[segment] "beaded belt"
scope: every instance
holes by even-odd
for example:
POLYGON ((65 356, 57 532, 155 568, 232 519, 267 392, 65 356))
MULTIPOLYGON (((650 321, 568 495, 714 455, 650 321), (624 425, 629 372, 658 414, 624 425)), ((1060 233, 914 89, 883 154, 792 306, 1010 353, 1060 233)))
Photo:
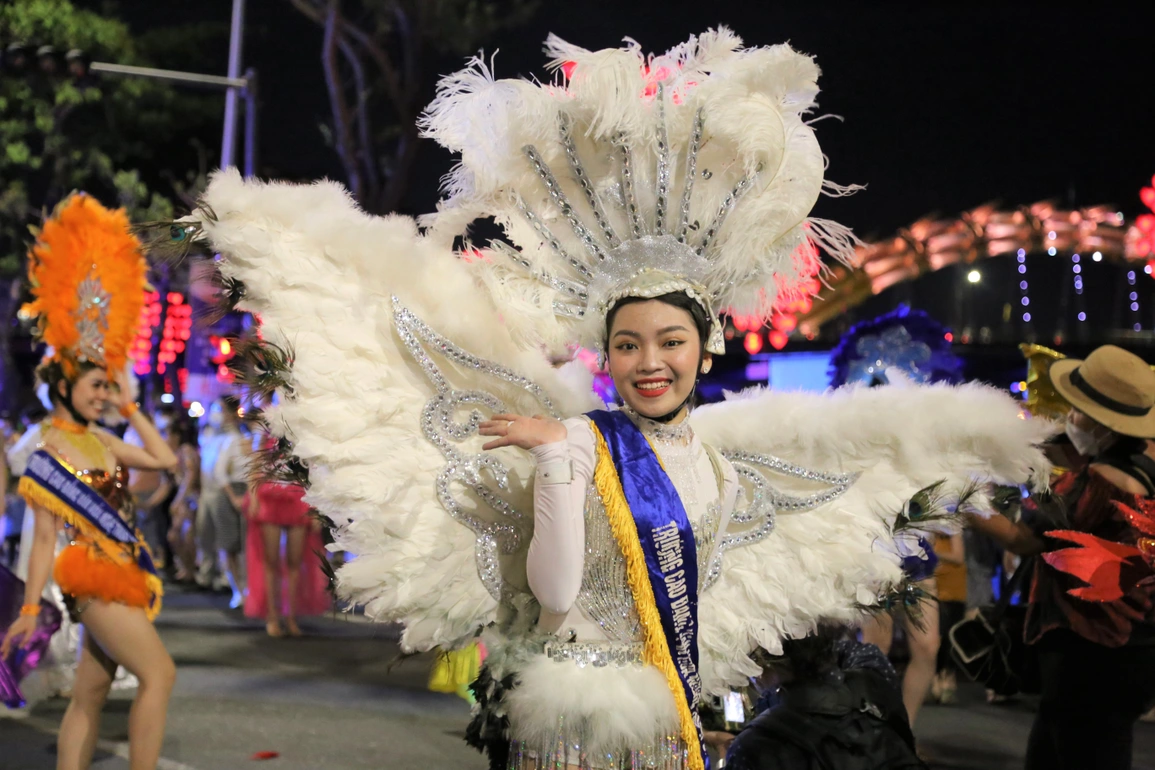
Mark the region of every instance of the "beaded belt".
POLYGON ((643 661, 644 643, 598 642, 567 642, 557 641, 545 643, 545 654, 553 661, 570 661, 583 668, 588 665, 600 668, 608 666, 621 667, 631 665, 640 665, 643 661))

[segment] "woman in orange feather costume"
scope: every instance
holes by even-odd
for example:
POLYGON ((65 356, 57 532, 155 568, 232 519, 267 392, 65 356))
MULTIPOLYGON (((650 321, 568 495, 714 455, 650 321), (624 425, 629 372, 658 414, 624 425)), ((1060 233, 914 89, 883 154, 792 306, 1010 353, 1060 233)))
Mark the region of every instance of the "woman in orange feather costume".
POLYGON ((30 457, 19 489, 35 513, 35 531, 21 616, 9 628, 0 651, 0 660, 6 659, 11 648, 29 638, 36 627, 40 598, 50 572, 63 592, 71 615, 85 627, 84 640, 71 700, 58 733, 58 769, 82 770, 90 765, 98 733, 99 717, 119 663, 139 678, 140 686, 129 718, 130 764, 133 770, 155 769, 163 740, 168 701, 175 678, 175 667, 151 622, 160 608, 162 589, 149 552, 134 525, 134 516, 125 478, 126 468, 171 469, 178 460, 151 422, 132 403, 121 383, 144 298, 146 264, 123 211, 109 211, 88 195, 75 194, 60 205, 44 226, 29 256, 29 276, 35 300, 21 311, 25 317, 37 317, 40 335, 51 351, 37 373, 48 386, 54 410, 43 428, 43 446, 30 457), (143 439, 143 447, 130 446, 95 424, 109 407, 119 411, 143 439), (59 530, 64 532, 69 543, 52 562, 59 530))

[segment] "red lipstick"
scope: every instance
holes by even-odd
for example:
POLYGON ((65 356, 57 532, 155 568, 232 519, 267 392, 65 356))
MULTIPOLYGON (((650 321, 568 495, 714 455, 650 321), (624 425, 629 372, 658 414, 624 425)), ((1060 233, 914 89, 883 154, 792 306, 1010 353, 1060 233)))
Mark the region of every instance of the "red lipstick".
POLYGON ((641 380, 634 383, 636 392, 644 398, 656 398, 661 396, 668 392, 672 383, 667 378, 654 378, 641 380), (651 383, 666 383, 661 387, 644 389, 639 386, 651 383))

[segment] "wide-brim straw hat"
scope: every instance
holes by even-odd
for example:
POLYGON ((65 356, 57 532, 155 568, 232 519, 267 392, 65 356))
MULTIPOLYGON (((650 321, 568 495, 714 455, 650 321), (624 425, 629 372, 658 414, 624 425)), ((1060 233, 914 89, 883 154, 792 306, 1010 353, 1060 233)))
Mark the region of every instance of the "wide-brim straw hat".
POLYGON ((1064 359, 1053 362, 1049 370, 1055 390, 1075 408, 1117 433, 1135 438, 1155 438, 1155 372, 1138 356, 1112 345, 1096 348, 1085 360, 1064 359))

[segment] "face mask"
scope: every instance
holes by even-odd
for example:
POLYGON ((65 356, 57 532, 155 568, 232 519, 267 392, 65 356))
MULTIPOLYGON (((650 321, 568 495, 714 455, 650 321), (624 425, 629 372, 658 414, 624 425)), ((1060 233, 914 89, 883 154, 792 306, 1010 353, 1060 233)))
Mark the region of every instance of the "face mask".
POLYGON ((1103 436, 1098 429, 1088 431, 1076 425, 1068 417, 1065 427, 1065 433, 1078 453, 1085 457, 1095 457, 1107 447, 1110 437, 1110 432, 1103 436))

